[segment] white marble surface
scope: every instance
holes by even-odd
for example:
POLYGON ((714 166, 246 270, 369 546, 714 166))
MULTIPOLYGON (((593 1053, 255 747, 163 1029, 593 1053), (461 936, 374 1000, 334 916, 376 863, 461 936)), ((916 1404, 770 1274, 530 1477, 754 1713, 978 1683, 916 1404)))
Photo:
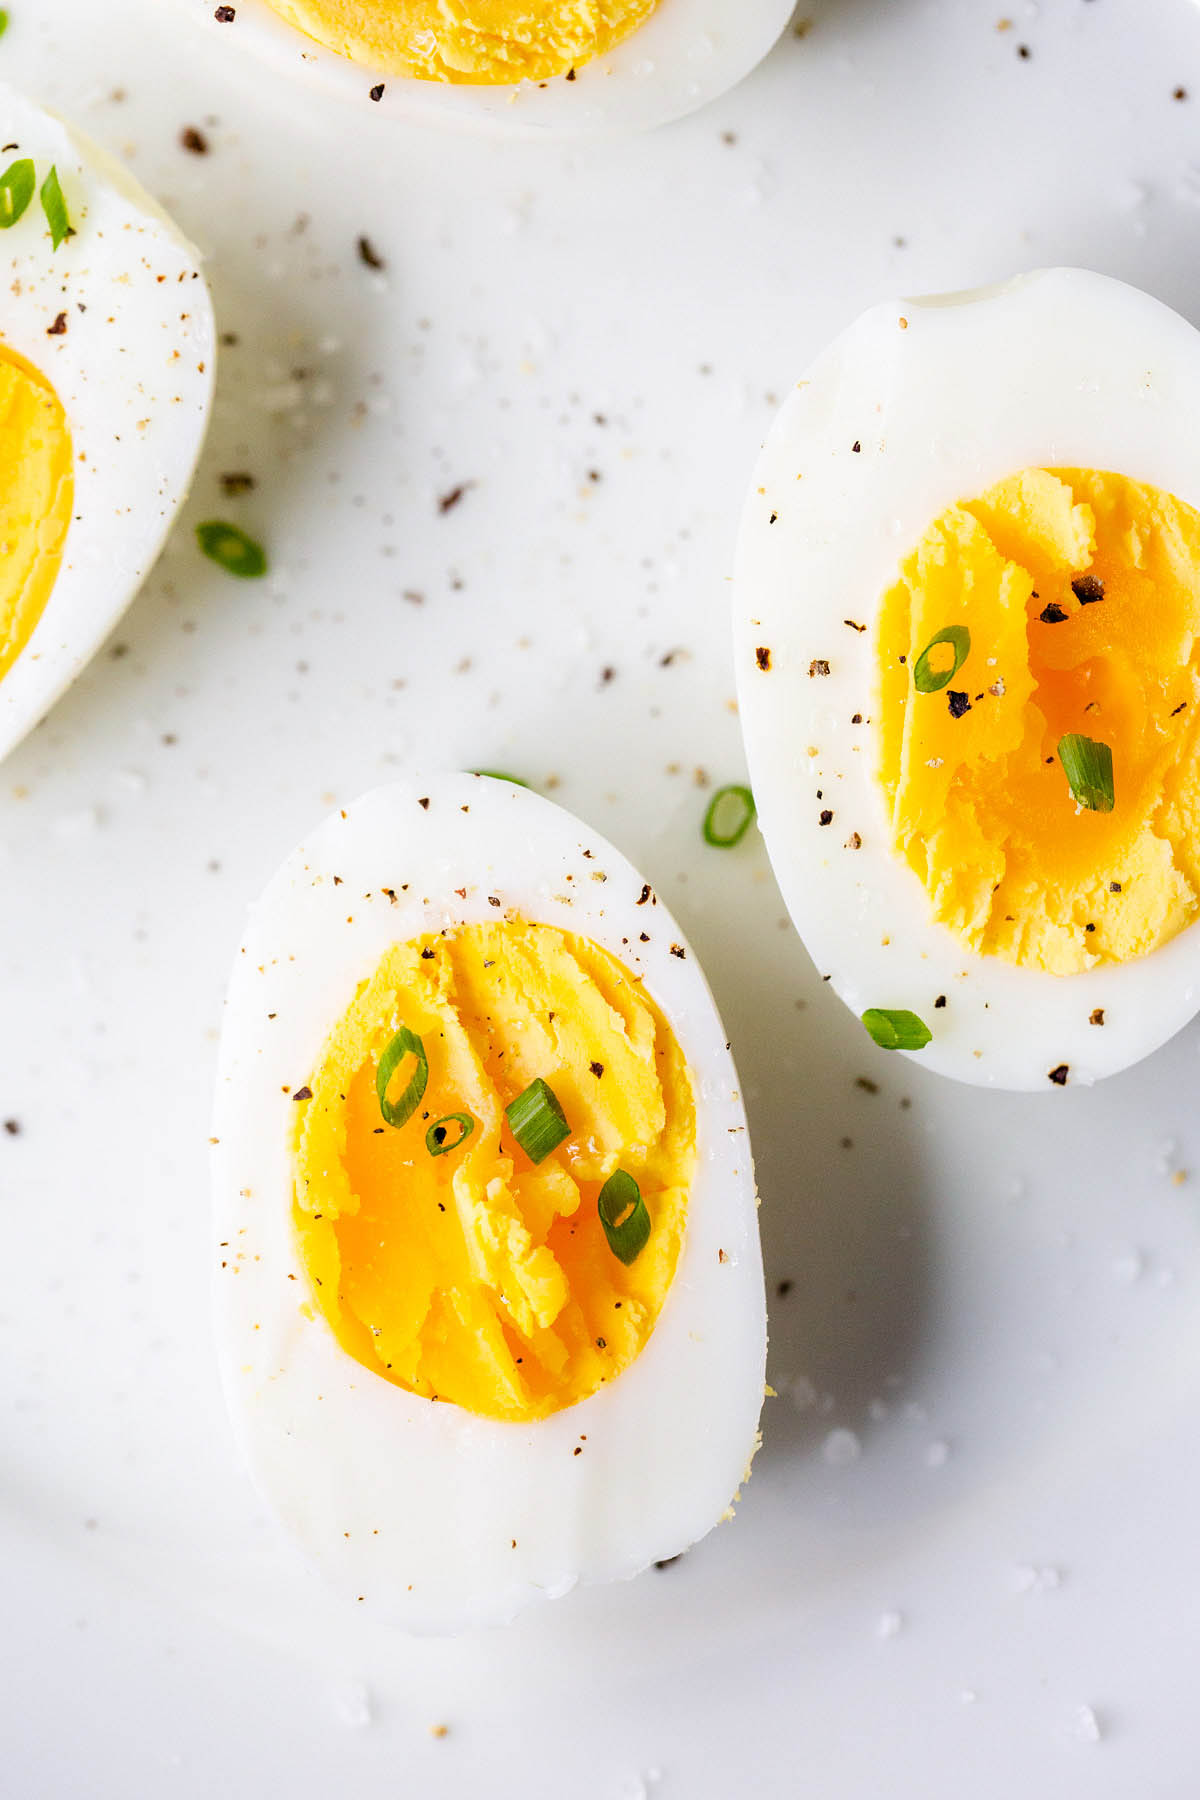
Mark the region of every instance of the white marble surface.
POLYGON ((776 397, 834 330, 888 293, 967 286, 1035 264, 1078 261, 1135 281, 1200 321, 1200 13, 1186 0, 1017 0, 1004 33, 996 0, 812 0, 811 27, 716 107, 653 137, 564 150, 448 139, 317 104, 151 0, 12 0, 0 74, 64 111, 132 166, 206 251, 225 330, 216 422, 186 523, 107 651, 0 772, 0 1118, 0 1193, 8 1269, 0 1296, 0 1543, 7 1653, 0 1712, 7 1790, 25 1796, 517 1796, 524 1800, 786 1800, 1010 1800, 1013 1794, 1181 1800, 1195 1791, 1200 1147, 1196 1029, 1107 1086, 1035 1097, 976 1094, 882 1059, 819 983, 787 925, 759 843, 725 856, 704 849, 697 768, 722 781, 742 772, 728 645, 728 576, 743 485, 776 397), (298 1576, 233 1459, 208 1330, 207 1115, 223 986, 247 900, 322 811, 415 759, 520 771, 616 840, 670 899, 710 974, 744 1077, 757 1153, 773 1318, 768 1438, 739 1517, 679 1563, 628 1586, 569 1597, 499 1633, 421 1644, 373 1631, 298 1576), (195 555, 189 524, 219 509, 263 535, 275 564, 263 585, 234 584, 195 555), (248 469, 259 486, 237 504, 221 497, 219 476, 248 469), (388 267, 371 273, 355 250, 364 233, 388 267), (207 157, 179 148, 183 125, 208 137, 207 157))

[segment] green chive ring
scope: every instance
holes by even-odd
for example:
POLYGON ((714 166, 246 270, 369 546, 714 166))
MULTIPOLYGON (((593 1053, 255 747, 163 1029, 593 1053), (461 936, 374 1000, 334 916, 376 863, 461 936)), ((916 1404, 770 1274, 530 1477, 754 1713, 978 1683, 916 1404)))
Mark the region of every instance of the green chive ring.
POLYGON ((637 1181, 626 1171, 619 1169, 603 1184, 598 1197, 598 1212, 611 1251, 626 1266, 632 1264, 645 1246, 650 1234, 651 1221, 637 1181))
POLYGON ((427 1056, 422 1040, 404 1025, 381 1054, 377 1069, 376 1086, 382 1116, 388 1125, 400 1129, 408 1122, 424 1095, 429 1073, 427 1056), (393 1074, 406 1055, 411 1053, 417 1057, 417 1068, 396 1104, 387 1099, 387 1090, 393 1074))
POLYGON ((924 694, 935 693, 945 688, 957 673, 969 655, 971 644, 969 628, 962 625, 952 625, 942 629, 934 635, 916 660, 913 671, 913 683, 917 692, 924 694), (943 644, 952 645, 954 654, 953 666, 943 671, 931 668, 929 661, 932 650, 943 644))
POLYGON ((268 565, 266 555, 262 547, 237 526, 222 521, 210 520, 196 525, 196 537, 201 552, 229 573, 241 579, 256 579, 265 575, 268 565))
POLYGON ((1079 734, 1068 734, 1059 738, 1057 754, 1075 801, 1082 809, 1110 813, 1115 807, 1115 792, 1112 750, 1108 744, 1079 734))
POLYGON ((425 1140, 427 1151, 432 1156, 441 1156, 457 1149, 472 1135, 477 1122, 469 1112, 457 1112, 445 1115, 430 1125, 427 1130, 425 1140), (456 1124, 461 1128, 458 1137, 451 1140, 446 1129, 450 1124, 456 1124))
POLYGON ((61 243, 74 234, 56 167, 52 166, 41 187, 40 194, 42 209, 51 233, 53 251, 57 250, 61 243))
POLYGON ((0 229, 8 229, 20 219, 30 204, 36 187, 35 165, 32 159, 23 158, 12 162, 0 177, 0 229))
POLYGON ((756 815, 756 806, 751 790, 743 785, 732 784, 721 788, 713 795, 706 812, 703 825, 704 841, 712 847, 729 848, 741 843, 756 815))
POLYGON ((570 1135, 571 1128, 554 1092, 544 1080, 537 1078, 505 1108, 506 1119, 514 1138, 531 1162, 539 1164, 570 1135))
POLYGON ((870 1008, 861 1015, 862 1022, 874 1042, 882 1049, 916 1051, 923 1049, 932 1039, 932 1032, 919 1016, 905 1009, 890 1009, 870 1008))

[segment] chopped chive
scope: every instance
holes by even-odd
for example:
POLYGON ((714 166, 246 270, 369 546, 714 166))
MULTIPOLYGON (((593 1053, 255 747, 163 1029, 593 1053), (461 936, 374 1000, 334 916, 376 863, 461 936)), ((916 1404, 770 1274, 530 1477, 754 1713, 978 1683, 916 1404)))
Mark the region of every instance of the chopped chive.
POLYGON ((261 546, 238 527, 221 521, 207 521, 196 525, 197 541, 202 552, 232 575, 244 579, 260 578, 267 572, 267 557, 261 546))
POLYGON ((474 1117, 469 1112, 457 1112, 443 1116, 428 1127, 425 1140, 427 1150, 431 1156, 440 1156, 459 1148, 474 1131, 476 1124, 474 1117), (454 1123, 459 1126, 459 1135, 451 1140, 447 1128, 454 1123))
POLYGON ((396 1128, 404 1127, 423 1097, 428 1079, 428 1061, 422 1040, 407 1027, 403 1025, 381 1055, 377 1068, 376 1085, 381 1113, 386 1123, 396 1128), (402 1061, 411 1052, 417 1059, 416 1069, 397 1102, 388 1101, 387 1091, 391 1078, 402 1061))
POLYGON ((528 788, 529 784, 522 779, 510 773, 491 769, 478 769, 471 771, 475 775, 509 783, 524 788, 528 788))
POLYGON ((10 22, 10 16, 7 10, 0 9, 0 37, 2 37, 7 30, 10 22))
POLYGON ((33 159, 23 158, 12 162, 0 177, 0 229, 7 229, 16 223, 25 212, 33 196, 36 186, 36 174, 33 159))
POLYGON ((60 244, 73 234, 65 200, 56 167, 52 166, 40 189, 41 205, 52 235, 52 249, 56 251, 60 244))
POLYGON ((704 841, 713 847, 726 848, 736 846, 742 840, 756 815, 756 808, 751 789, 742 785, 728 785, 720 789, 713 795, 706 812, 703 825, 704 841))
POLYGON ((918 692, 925 694, 937 692, 946 687, 965 661, 970 651, 970 632, 966 626, 952 625, 942 629, 934 635, 915 661, 913 672, 914 686, 918 692), (943 644, 952 646, 954 659, 951 667, 934 669, 929 660, 934 649, 943 644))
POLYGON ((1079 734, 1066 734, 1059 739, 1057 753, 1074 799, 1081 808, 1102 812, 1112 811, 1115 804, 1115 795, 1112 750, 1107 744, 1079 734))
POLYGON ((513 1136, 521 1148, 533 1163, 539 1164, 570 1135, 570 1128, 555 1093, 543 1079, 537 1078, 505 1108, 506 1117, 513 1136))
POLYGON ((862 1014, 862 1022, 872 1039, 879 1047, 890 1050, 921 1050, 932 1040, 932 1033, 920 1017, 909 1010, 870 1008, 862 1014))
POLYGON ((644 1248, 650 1234, 651 1220, 637 1182, 626 1170, 618 1169, 604 1184, 598 1197, 598 1211, 610 1249, 628 1267, 644 1248))

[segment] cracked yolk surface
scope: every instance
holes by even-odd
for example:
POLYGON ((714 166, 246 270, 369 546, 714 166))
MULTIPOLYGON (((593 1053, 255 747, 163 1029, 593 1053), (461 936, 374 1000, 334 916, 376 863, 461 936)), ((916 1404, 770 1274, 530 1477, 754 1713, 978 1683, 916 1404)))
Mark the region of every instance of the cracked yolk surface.
MULTIPOLYGON (((638 980, 598 944, 544 925, 507 919, 433 934, 389 949, 332 1030, 296 1107, 294 1220, 316 1300, 343 1348, 366 1367, 414 1393, 501 1420, 535 1419, 585 1398, 628 1366, 644 1346, 666 1301, 683 1240, 697 1138, 691 1077, 671 1028, 638 980), (379 1060, 403 1025, 420 1037, 428 1063, 428 1084, 414 1114, 399 1129, 385 1124, 376 1085, 379 1060), (511 1135, 503 1109, 538 1077, 550 1084, 570 1127, 570 1137, 535 1167, 511 1135), (635 1177, 651 1218, 650 1240, 628 1267, 610 1249, 596 1208, 600 1187, 618 1167, 635 1177), (425 1139, 440 1118, 468 1113, 475 1126, 458 1148, 433 1156, 425 1139)), ((386 1092, 394 1104, 417 1066, 411 1054, 395 1072, 386 1092)))
POLYGON ((58 575, 73 502, 73 465, 71 439, 65 412, 49 381, 14 352, 0 349, 0 679, 9 671, 29 640, 45 608, 58 575))
POLYGON ((383 72, 443 82, 487 85, 544 80, 567 72, 612 49, 648 19, 659 0, 269 0, 273 7, 289 22, 338 53, 383 72))
MULTIPOLYGON (((1160 947, 1195 919, 1200 903, 1200 513, 1163 491, 1108 471, 1028 469, 944 513, 932 523, 884 597, 878 623, 877 751, 894 845, 920 876, 937 917, 977 950, 1060 975, 1129 960, 1160 947), (1110 812, 1078 807, 1058 755, 1059 739, 1072 733, 1106 744, 1112 752, 1114 804, 1110 812), (948 684, 935 692, 917 692, 912 671, 933 636, 949 627, 967 627, 970 649, 948 684)), ((938 673, 951 667, 954 651, 944 644, 929 654, 938 673)))

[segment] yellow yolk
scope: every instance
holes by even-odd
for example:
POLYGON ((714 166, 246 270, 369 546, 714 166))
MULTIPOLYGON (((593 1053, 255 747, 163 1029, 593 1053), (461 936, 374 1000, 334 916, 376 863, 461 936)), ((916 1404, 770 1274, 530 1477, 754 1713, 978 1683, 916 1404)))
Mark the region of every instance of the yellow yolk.
MULTIPOLYGON (((908 558, 882 604, 877 642, 879 672, 878 749, 893 838, 928 890, 937 917, 979 951, 1060 975, 1127 960, 1156 949, 1193 921, 1200 906, 1200 513, 1162 491, 1109 472, 1028 469, 940 515, 908 558), (1081 734, 1111 748, 1115 806, 1108 812, 1078 807, 1056 751, 1063 734, 1081 734), (948 625, 968 628, 970 652, 946 688, 918 693, 912 670, 931 639, 948 625)), ((954 652, 947 646, 930 654, 935 671, 950 668, 954 652)))
POLYGON ((52 387, 39 372, 14 353, 0 348, 0 679, 7 673, 31 636, 51 594, 58 573, 73 502, 73 465, 70 435, 65 413, 52 387))
MULTIPOLYGON (((584 1398, 629 1365, 649 1338, 670 1287, 683 1238, 696 1151, 691 1076, 670 1027, 638 981, 599 945, 546 926, 506 920, 425 937, 390 949, 332 1030, 297 1108, 294 1217, 317 1301, 343 1348, 367 1367, 418 1394, 501 1420, 533 1420, 584 1398), (400 1129, 384 1123, 376 1086, 378 1061, 403 1025, 421 1037, 429 1078, 418 1109, 400 1129), (535 1167, 511 1136, 503 1109, 539 1077, 550 1085, 572 1130, 561 1146, 535 1167), (629 1267, 611 1251, 597 1211, 599 1188, 618 1167, 637 1180, 651 1220, 650 1239, 629 1267), (460 1148, 431 1156, 425 1136, 440 1117, 465 1111, 477 1122, 460 1148)), ((386 1091, 394 1104, 417 1066, 410 1054, 395 1072, 386 1091)))
POLYGON ((614 47, 647 20, 659 0, 269 0, 286 20, 335 51, 381 72, 452 83, 497 84, 544 80, 579 67, 614 47))

